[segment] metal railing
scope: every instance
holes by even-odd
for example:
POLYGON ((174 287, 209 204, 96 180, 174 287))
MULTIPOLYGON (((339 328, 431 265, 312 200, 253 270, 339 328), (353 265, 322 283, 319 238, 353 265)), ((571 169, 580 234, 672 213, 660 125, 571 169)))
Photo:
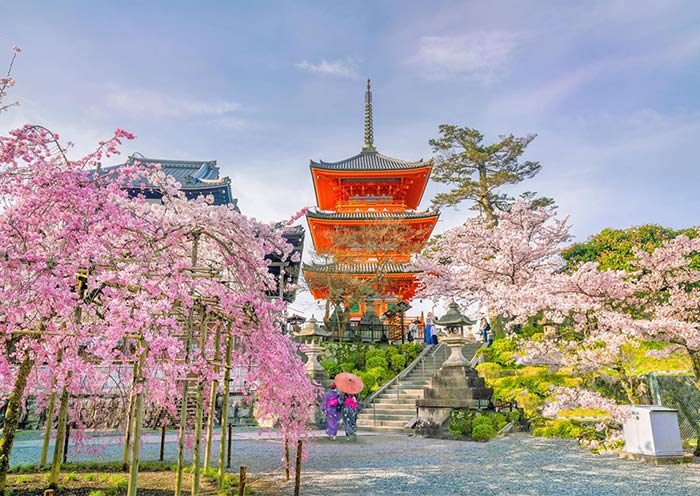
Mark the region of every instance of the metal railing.
MULTIPOLYGON (((401 342, 403 336, 403 341, 408 342, 409 324, 405 324, 402 329, 401 324, 362 324, 358 322, 351 322, 339 324, 335 324, 331 322, 327 327, 329 334, 328 339, 332 341, 338 341, 351 342, 355 341, 364 342, 381 342, 390 343, 401 342)), ((412 333, 413 342, 424 342, 424 327, 421 323, 418 327, 417 332, 412 333)))
POLYGON ((387 390, 394 385, 396 385, 397 395, 397 399, 399 399, 401 379, 404 378, 414 370, 420 362, 423 372, 425 363, 424 360, 429 354, 431 356, 434 370, 436 366, 436 360, 435 355, 445 347, 445 343, 441 343, 438 345, 426 346, 414 360, 406 368, 364 400, 365 405, 372 404, 373 414, 373 420, 376 424, 376 399, 387 390))

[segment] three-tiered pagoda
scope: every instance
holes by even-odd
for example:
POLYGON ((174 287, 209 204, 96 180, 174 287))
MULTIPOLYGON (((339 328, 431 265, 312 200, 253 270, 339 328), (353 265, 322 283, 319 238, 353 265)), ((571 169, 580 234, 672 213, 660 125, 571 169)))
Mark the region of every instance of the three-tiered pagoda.
POLYGON ((365 100, 365 127, 364 146, 359 154, 337 162, 309 161, 318 208, 308 212, 307 219, 316 253, 328 256, 328 263, 303 264, 304 276, 315 299, 339 298, 346 303, 354 299, 349 295, 338 295, 338 287, 352 291, 352 281, 359 282, 365 281, 372 287, 374 295, 370 297, 354 298, 355 304, 349 310, 353 319, 360 318, 370 303, 377 314, 381 315, 401 300, 408 301, 414 296, 417 284, 415 277, 418 271, 409 264, 411 255, 422 250, 438 220, 439 213, 435 210, 417 211, 432 169, 432 161, 403 161, 380 154, 374 145, 371 89, 368 79, 365 100))

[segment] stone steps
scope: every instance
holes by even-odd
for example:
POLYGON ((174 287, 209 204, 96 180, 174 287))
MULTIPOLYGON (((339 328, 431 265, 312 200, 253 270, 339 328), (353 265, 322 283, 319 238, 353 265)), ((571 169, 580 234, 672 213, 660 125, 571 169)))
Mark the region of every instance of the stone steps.
MULTIPOLYGON (((450 353, 448 347, 444 346, 438 350, 432 352, 435 356, 430 353, 423 357, 423 362, 418 364, 408 375, 400 380, 398 385, 389 386, 372 404, 367 405, 358 417, 358 427, 365 431, 406 433, 412 431, 405 426, 416 417, 416 401, 424 399, 424 388, 428 386, 450 353)), ((468 345, 462 350, 465 357, 470 358, 480 345, 468 345)))

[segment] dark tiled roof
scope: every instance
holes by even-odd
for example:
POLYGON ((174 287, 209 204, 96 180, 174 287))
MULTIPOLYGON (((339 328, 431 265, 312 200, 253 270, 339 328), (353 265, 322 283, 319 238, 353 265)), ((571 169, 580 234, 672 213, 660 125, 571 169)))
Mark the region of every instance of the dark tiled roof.
POLYGON ((315 168, 334 170, 384 170, 411 169, 429 165, 421 160, 412 162, 400 160, 383 155, 377 152, 364 151, 356 155, 347 159, 338 162, 310 161, 310 167, 315 168))
MULTIPOLYGON (((162 172, 172 177, 181 184, 181 189, 189 199, 193 199, 203 195, 212 195, 214 199, 214 205, 220 205, 233 204, 236 211, 240 211, 237 205, 237 200, 232 197, 229 177, 219 177, 219 169, 216 161, 189 161, 147 158, 139 154, 134 154, 123 164, 101 168, 99 172, 103 174, 123 166, 132 164, 136 161, 146 164, 160 164, 162 172)), ((161 198, 161 193, 154 188, 152 184, 146 184, 146 189, 142 191, 140 187, 142 181, 135 180, 132 184, 135 194, 143 194, 148 198, 161 198)))
POLYGON ((160 164, 163 172, 173 177, 182 184, 182 190, 205 184, 210 181, 225 182, 229 182, 229 178, 219 178, 219 169, 216 161, 186 161, 163 159, 155 159, 134 155, 128 158, 127 164, 132 164, 135 160, 145 164, 160 164))
POLYGON ((356 263, 352 264, 340 263, 338 264, 303 264, 303 271, 313 273, 330 273, 353 274, 396 273, 407 273, 405 274, 419 273, 420 271, 408 264, 394 263, 356 263))
POLYGON ((435 210, 417 211, 390 212, 378 211, 344 212, 327 212, 315 210, 309 210, 307 214, 309 218, 326 219, 365 220, 388 219, 414 219, 429 218, 438 216, 439 212, 435 210))

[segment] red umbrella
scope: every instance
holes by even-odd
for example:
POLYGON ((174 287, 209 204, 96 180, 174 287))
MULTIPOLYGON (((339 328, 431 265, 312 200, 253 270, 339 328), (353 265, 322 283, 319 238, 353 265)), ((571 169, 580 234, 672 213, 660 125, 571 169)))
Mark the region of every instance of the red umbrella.
POLYGON ((357 376, 351 373, 344 373, 337 374, 335 378, 334 382, 336 386, 340 391, 350 394, 356 394, 363 390, 364 385, 361 379, 357 376))

